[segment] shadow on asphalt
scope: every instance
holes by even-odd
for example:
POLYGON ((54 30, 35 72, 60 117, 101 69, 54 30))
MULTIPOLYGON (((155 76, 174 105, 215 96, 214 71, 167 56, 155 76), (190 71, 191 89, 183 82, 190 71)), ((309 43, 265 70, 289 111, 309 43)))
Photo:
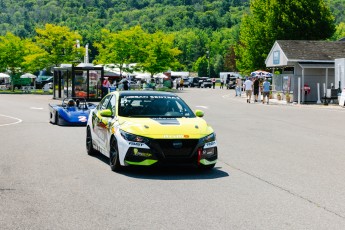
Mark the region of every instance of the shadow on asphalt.
MULTIPOLYGON (((163 180, 205 180, 222 178, 227 177, 230 175, 226 172, 222 171, 220 167, 215 166, 212 170, 201 170, 195 167, 191 166, 164 166, 148 167, 132 166, 130 167, 124 167, 120 174, 130 177, 140 179, 163 180)), ((109 158, 99 153, 93 156, 108 165, 109 163, 109 158)))

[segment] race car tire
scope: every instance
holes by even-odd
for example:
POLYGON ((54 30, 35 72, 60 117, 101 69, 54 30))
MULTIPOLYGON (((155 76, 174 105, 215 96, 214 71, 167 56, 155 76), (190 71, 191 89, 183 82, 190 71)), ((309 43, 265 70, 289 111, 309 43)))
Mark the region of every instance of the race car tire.
POLYGON ((96 150, 93 147, 92 141, 92 137, 91 132, 89 127, 87 127, 86 142, 86 147, 88 155, 94 155, 96 154, 96 150))
POLYGON ((110 146, 110 150, 109 157, 110 161, 109 164, 112 171, 116 172, 120 171, 122 167, 121 167, 119 159, 119 154, 118 149, 117 142, 115 138, 112 138, 111 141, 110 146))
POLYGON ((59 116, 58 118, 58 114, 56 111, 55 115, 54 124, 57 125, 58 124, 59 116))
POLYGON ((211 164, 209 165, 199 165, 199 169, 202 170, 210 170, 214 168, 215 164, 211 164))
POLYGON ((56 114, 55 123, 56 125, 60 125, 60 121, 59 116, 60 115, 56 114))

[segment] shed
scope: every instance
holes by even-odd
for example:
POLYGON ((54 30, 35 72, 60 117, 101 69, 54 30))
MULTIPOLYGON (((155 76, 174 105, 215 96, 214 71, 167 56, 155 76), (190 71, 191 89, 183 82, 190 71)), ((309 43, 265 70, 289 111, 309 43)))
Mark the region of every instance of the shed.
POLYGON ((301 93, 300 95, 302 103, 307 102, 317 102, 319 98, 318 94, 320 93, 321 97, 326 94, 326 90, 332 88, 339 88, 340 82, 336 82, 335 73, 335 59, 344 58, 345 56, 345 42, 341 41, 321 41, 299 40, 277 40, 274 44, 265 62, 267 68, 272 68, 274 73, 276 68, 282 70, 280 75, 274 75, 273 80, 273 90, 283 92, 288 92, 293 94, 293 100, 298 101, 298 79, 301 79, 301 93), (303 86, 305 85, 310 87, 310 91, 303 91, 303 86), (318 88, 318 82, 320 87, 318 88))

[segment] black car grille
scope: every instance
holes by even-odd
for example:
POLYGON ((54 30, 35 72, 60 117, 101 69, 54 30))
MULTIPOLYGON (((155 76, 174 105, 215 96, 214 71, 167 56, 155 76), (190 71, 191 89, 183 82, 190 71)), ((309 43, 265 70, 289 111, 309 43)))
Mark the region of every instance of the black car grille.
POLYGON ((151 147, 155 150, 156 150, 159 156, 166 159, 169 158, 191 158, 194 152, 196 152, 197 146, 199 140, 197 139, 157 139, 151 142, 151 147))

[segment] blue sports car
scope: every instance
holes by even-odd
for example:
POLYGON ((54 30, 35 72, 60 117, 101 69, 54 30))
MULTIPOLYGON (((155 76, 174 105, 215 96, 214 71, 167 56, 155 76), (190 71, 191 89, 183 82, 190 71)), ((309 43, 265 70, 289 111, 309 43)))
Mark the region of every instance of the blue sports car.
POLYGON ((87 123, 88 117, 91 109, 95 109, 96 105, 92 103, 87 103, 85 99, 83 98, 64 98, 61 105, 49 104, 50 120, 51 123, 59 125, 82 126, 86 125, 87 123))

